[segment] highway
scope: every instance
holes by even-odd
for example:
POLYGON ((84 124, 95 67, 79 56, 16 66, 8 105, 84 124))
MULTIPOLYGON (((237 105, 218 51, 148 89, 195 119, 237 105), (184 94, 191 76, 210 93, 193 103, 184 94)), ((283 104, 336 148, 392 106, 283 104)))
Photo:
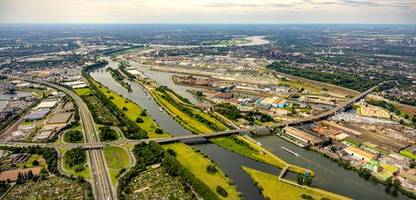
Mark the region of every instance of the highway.
MULTIPOLYGON (((95 198, 99 200, 105 200, 116 199, 115 191, 111 183, 111 178, 107 170, 103 152, 101 148, 88 148, 87 155, 88 159, 90 168, 92 173, 93 184, 93 189, 95 198)), ((99 141, 97 136, 97 132, 94 124, 93 118, 87 106, 80 97, 70 90, 64 87, 51 83, 47 82, 24 79, 22 79, 29 82, 33 82, 51 87, 61 91, 65 93, 70 96, 78 107, 81 124, 83 128, 84 138, 84 143, 91 145, 99 145, 99 141)), ((48 144, 35 144, 37 145, 47 147, 55 147, 54 145, 48 144)))
POLYGON ((333 115, 363 98, 380 85, 375 86, 328 111, 322 113, 318 115, 298 120, 290 121, 282 123, 277 123, 271 126, 262 126, 243 129, 237 129, 218 132, 210 134, 189 135, 166 138, 160 138, 136 140, 124 140, 112 142, 99 142, 94 124, 93 118, 87 106, 80 97, 68 89, 52 83, 29 80, 25 80, 28 81, 43 84, 62 91, 72 97, 78 107, 82 126, 84 131, 84 144, 59 144, 37 143, 11 142, 0 142, 1 146, 16 146, 20 147, 37 146, 55 148, 74 148, 79 147, 88 149, 87 155, 93 178, 94 195, 98 200, 116 199, 115 191, 112 186, 111 179, 107 170, 102 148, 106 146, 116 146, 130 144, 147 143, 151 141, 154 141, 161 144, 194 139, 204 138, 208 139, 209 138, 232 135, 247 132, 253 132, 266 128, 272 131, 276 128, 281 128, 288 126, 298 125, 324 119, 333 115))

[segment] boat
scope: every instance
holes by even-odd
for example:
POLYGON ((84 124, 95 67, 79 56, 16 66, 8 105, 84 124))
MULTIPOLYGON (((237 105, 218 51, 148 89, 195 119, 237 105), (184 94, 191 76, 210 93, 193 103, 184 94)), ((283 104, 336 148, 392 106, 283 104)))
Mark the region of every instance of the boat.
POLYGON ((297 157, 301 156, 297 153, 287 148, 282 146, 281 148, 286 151, 296 156, 297 157))

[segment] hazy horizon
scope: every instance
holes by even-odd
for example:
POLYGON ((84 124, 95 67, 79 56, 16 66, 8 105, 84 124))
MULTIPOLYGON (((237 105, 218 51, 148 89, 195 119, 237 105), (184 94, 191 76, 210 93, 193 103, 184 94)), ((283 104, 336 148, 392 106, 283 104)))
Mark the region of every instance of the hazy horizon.
POLYGON ((118 1, 102 0, 1 0, 0 4, 0 24, 7 24, 416 24, 416 0, 404 0, 400 1, 388 0, 300 0, 232 0, 225 1, 217 0, 178 0, 174 1, 162 0, 147 1, 125 0, 118 1))

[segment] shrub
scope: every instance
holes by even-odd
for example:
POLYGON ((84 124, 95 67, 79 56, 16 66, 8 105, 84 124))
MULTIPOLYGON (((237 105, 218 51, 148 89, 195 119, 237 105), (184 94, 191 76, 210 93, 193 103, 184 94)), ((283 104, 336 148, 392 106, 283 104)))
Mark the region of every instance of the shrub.
POLYGON ((213 174, 214 174, 218 171, 215 165, 208 165, 206 170, 207 170, 208 173, 213 174))
POLYGON ((174 150, 169 148, 168 150, 167 148, 167 153, 168 153, 173 156, 176 157, 177 154, 176 153, 174 150))
POLYGON ((156 128, 155 133, 158 134, 163 134, 163 130, 159 128, 156 128))
POLYGON ((81 142, 83 140, 83 136, 81 132, 82 131, 76 130, 71 130, 67 132, 64 135, 64 141, 67 142, 73 143, 77 142, 81 142))
POLYGON ((222 187, 221 186, 217 186, 216 188, 216 192, 221 196, 223 197, 227 197, 228 195, 227 191, 222 187))
POLYGON ((136 120, 137 123, 143 123, 145 121, 141 118, 139 116, 136 120))

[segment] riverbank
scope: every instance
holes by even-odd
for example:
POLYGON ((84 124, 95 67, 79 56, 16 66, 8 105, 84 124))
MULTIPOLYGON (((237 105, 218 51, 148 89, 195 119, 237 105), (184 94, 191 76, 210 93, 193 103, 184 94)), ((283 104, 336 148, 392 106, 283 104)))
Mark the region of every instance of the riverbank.
POLYGON ((343 200, 349 200, 349 198, 339 195, 318 189, 300 185, 286 181, 282 181, 278 176, 266 173, 252 169, 247 167, 243 167, 243 170, 246 171, 257 184, 260 189, 262 194, 265 199, 275 200, 298 199, 320 199, 343 200))
MULTIPOLYGON (((235 186, 228 183, 232 182, 218 166, 203 155, 201 153, 197 152, 190 147, 182 143, 176 143, 166 147, 173 149, 181 159, 178 159, 182 165, 187 166, 191 173, 195 175, 199 180, 207 185, 212 185, 211 183, 221 184, 222 187, 225 188, 228 194, 228 198, 222 198, 225 199, 240 199, 241 194, 240 194, 235 186), (219 170, 219 173, 214 176, 210 176, 206 171, 207 164, 214 166, 219 170), (189 163, 194 163, 199 165, 192 165, 189 163), (189 154, 192 150, 193 154, 189 154), (194 161, 198 159, 198 163, 194 161)), ((147 132, 149 137, 170 137, 169 133, 158 134, 154 132, 159 128, 158 124, 154 122, 151 116, 147 114, 142 108, 128 99, 118 94, 95 81, 91 82, 109 99, 121 110, 122 110, 129 119, 136 122, 143 130, 147 132), (136 117, 140 117, 144 122, 139 123, 136 121, 136 117), (142 114, 140 113, 146 113, 146 115, 142 114)), ((215 188, 209 188, 215 193, 215 188)))

